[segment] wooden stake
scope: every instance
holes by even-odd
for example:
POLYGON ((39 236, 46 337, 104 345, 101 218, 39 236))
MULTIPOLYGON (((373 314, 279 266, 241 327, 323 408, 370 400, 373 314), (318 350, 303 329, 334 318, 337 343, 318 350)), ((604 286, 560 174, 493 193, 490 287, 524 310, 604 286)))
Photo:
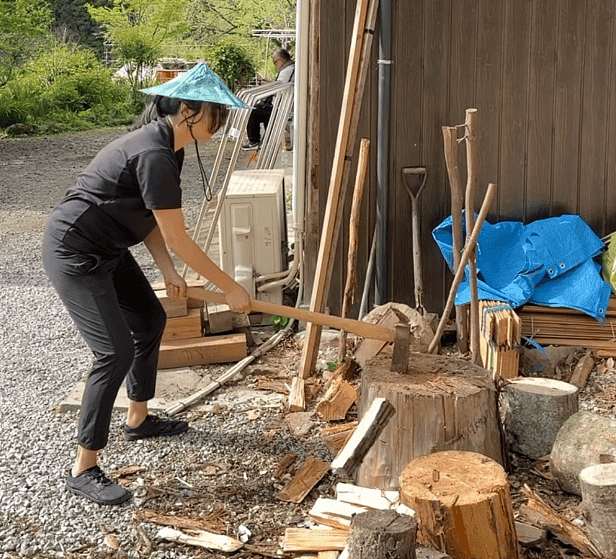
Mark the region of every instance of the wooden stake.
MULTIPOLYGON (((343 298, 342 317, 346 317, 350 306, 353 300, 355 287, 357 282, 356 271, 356 267, 360 214, 369 161, 369 153, 370 141, 366 138, 362 138, 360 148, 358 166, 353 196, 350 218, 347 269, 346 281, 343 298)), ((341 361, 346 357, 346 350, 347 332, 343 329, 340 333, 338 360, 341 361)))
MULTIPOLYGON (((358 124, 362 97, 369 65, 378 5, 378 0, 358 0, 345 84, 341 115, 325 214, 313 287, 310 309, 314 311, 324 311, 333 262, 333 254, 339 232, 340 214, 346 188, 346 179, 358 124)), ((305 378, 309 376, 316 362, 321 332, 321 327, 311 323, 307 325, 305 341, 298 373, 305 378)))
POLYGON ((496 190, 496 184, 490 183, 474 228, 471 234, 467 239, 457 272, 456 272, 445 308, 434 337, 428 348, 428 353, 434 353, 437 347, 454 304, 456 292, 463 277, 465 267, 472 252, 484 221, 495 196, 496 190))
MULTIPOLYGON (((475 198, 475 193, 478 177, 478 171, 477 167, 478 157, 476 136, 477 116, 477 109, 466 109, 465 135, 467 150, 467 182, 465 198, 465 218, 467 235, 473 230, 475 222, 474 216, 475 198)), ((469 256, 469 262, 470 272, 469 276, 470 298, 470 349, 474 364, 480 363, 479 334, 479 316, 477 282, 477 274, 476 255, 473 242, 473 247, 469 256)))
MULTIPOLYGON (((458 162, 459 156, 459 148, 457 140, 457 128, 443 126, 444 150, 451 192, 451 204, 453 251, 454 272, 458 270, 463 244, 462 222, 463 194, 458 162)), ((456 307, 456 317, 457 337, 458 349, 465 354, 469 348, 468 335, 468 306, 461 305, 456 307)))

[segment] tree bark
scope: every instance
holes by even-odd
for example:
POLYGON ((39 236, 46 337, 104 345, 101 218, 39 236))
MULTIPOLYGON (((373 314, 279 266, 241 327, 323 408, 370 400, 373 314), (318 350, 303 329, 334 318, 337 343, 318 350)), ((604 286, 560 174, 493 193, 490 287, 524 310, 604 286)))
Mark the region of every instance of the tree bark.
POLYGON ((582 470, 579 477, 583 501, 588 513, 589 519, 588 530, 590 539, 604 557, 612 557, 616 555, 616 463, 592 465, 582 470))
POLYGON ((414 517, 400 514, 392 510, 374 510, 355 515, 351 521, 351 530, 349 540, 349 559, 415 559, 415 543, 417 528, 417 522, 414 517))

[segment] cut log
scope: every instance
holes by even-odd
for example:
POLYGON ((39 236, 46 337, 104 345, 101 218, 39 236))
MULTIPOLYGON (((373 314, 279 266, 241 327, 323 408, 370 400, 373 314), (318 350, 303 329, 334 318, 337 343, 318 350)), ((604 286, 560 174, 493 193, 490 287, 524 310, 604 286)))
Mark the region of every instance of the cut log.
POLYGON ((579 477, 582 470, 589 466, 605 462, 603 456, 616 456, 616 420, 586 411, 580 411, 570 417, 564 424, 556 436, 550 456, 550 470, 564 490, 581 496, 579 477))
POLYGON ((166 291, 155 291, 155 293, 163 307, 165 311, 167 318, 171 318, 184 316, 188 313, 187 301, 186 299, 172 298, 167 296, 166 291))
POLYGON ((363 370, 358 410, 360 418, 364 415, 370 402, 377 397, 384 397, 391 402, 396 410, 395 415, 365 458, 358 471, 356 482, 362 486, 383 489, 397 489, 399 475, 407 464, 415 458, 439 450, 466 450, 480 453, 502 463, 500 432, 497 411, 497 397, 494 383, 489 372, 465 360, 426 354, 411 354, 409 361, 409 371, 406 375, 389 371, 389 360, 384 356, 378 356, 367 363, 363 370))
POLYGON ((348 382, 338 377, 330 386, 319 403, 316 405, 316 410, 324 421, 330 421, 345 419, 347 413, 350 408, 357 400, 357 389, 348 382))
POLYGON ((577 364, 573 372, 569 382, 581 390, 585 387, 591 372, 594 366, 594 361, 592 352, 587 352, 577 364))
POLYGON ((229 335, 213 336, 191 340, 184 340, 169 342, 161 345, 159 356, 158 369, 165 369, 215 363, 237 362, 246 357, 247 353, 246 338, 244 334, 231 334, 229 335))
POLYGON ((317 529, 313 530, 297 528, 286 528, 283 543, 283 550, 286 552, 324 551, 343 550, 346 544, 348 537, 348 530, 324 529, 317 529))
POLYGON ((340 451, 344 446, 357 426, 358 422, 354 421, 320 429, 321 435, 326 445, 333 457, 336 457, 340 451))
POLYGON ((187 314, 183 316, 168 318, 166 324, 163 334, 162 341, 164 343, 169 341, 191 339, 200 338, 203 334, 203 325, 201 309, 188 309, 187 314))
POLYGON ((420 457, 408 464, 400 476, 400 494, 402 502, 417 512, 419 527, 417 536, 419 543, 447 553, 456 559, 518 559, 518 547, 508 482, 504 469, 493 460, 474 452, 446 451, 420 457))
POLYGON ((538 459, 549 454, 558 432, 567 419, 578 411, 578 388, 566 382, 545 378, 522 378, 513 380, 502 388, 499 398, 501 418, 509 449, 534 459, 538 459), (537 428, 538 417, 541 427, 537 428))
POLYGON ((588 512, 588 532, 591 540, 603 557, 616 557, 616 464, 602 464, 586 467, 579 475, 583 502, 588 512))
POLYGON ((349 551, 349 559, 410 559, 414 557, 417 528, 417 520, 413 517, 399 514, 391 510, 374 510, 358 514, 351 520, 351 530, 348 547, 349 551))
POLYGON ((574 547, 587 556, 600 556, 598 551, 594 544, 589 540, 581 529, 573 525, 550 507, 537 495, 530 490, 525 486, 522 492, 528 499, 527 504, 520 505, 519 509, 519 513, 533 523, 551 532, 561 541, 566 544, 574 547))
POLYGON ((352 477, 364 458, 389 422, 395 411, 392 405, 384 398, 375 398, 359 423, 357 427, 343 448, 331 464, 332 470, 337 471, 343 471, 348 475, 352 477))
POLYGON ((319 482, 329 470, 330 464, 310 456, 304 463, 297 472, 295 476, 276 496, 280 500, 296 503, 301 503, 306 496, 319 482))

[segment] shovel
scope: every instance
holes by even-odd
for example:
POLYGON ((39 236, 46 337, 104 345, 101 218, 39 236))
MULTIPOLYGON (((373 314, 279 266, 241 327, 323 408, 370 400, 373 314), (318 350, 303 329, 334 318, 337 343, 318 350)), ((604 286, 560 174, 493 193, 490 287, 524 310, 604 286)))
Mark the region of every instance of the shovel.
POLYGON ((421 263, 421 257, 419 236, 420 232, 419 223, 419 211, 418 204, 419 198, 427 182, 427 171, 425 167, 404 167, 402 171, 403 182, 411 200, 412 216, 412 236, 413 258, 414 282, 415 308, 424 315, 425 311, 422 299, 423 289, 421 263))

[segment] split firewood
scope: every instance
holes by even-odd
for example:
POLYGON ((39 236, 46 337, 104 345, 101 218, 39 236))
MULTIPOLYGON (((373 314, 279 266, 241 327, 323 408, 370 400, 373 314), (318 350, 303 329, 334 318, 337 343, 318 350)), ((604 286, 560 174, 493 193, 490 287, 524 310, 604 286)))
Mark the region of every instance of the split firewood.
POLYGON ((157 534, 157 538, 184 544, 232 553, 242 548, 244 544, 238 540, 227 536, 214 534, 204 531, 196 531, 190 535, 168 527, 160 529, 157 534))
POLYGON ((594 361, 592 353, 589 351, 580 359, 575 368, 569 381, 572 384, 576 386, 581 390, 585 387, 591 372, 594 366, 594 361))
POLYGON ((309 457, 300 468, 292 480, 275 496, 281 500, 296 503, 301 503, 308 494, 319 482, 325 475, 329 469, 330 464, 313 457, 309 457))
POLYGON ((316 522, 324 525, 343 530, 349 530, 353 515, 367 511, 367 508, 323 497, 319 497, 309 512, 309 516, 316 522))
POLYGON ((300 551, 314 551, 318 552, 325 551, 340 551, 344 549, 346 545, 348 537, 348 530, 324 529, 316 529, 286 528, 283 542, 283 548, 284 552, 300 551))
POLYGON ((319 403, 316 405, 316 410, 324 421, 340 420, 345 418, 348 411, 352 405, 356 402, 358 395, 357 389, 347 381, 337 378, 330 386, 319 403))
POLYGON ((323 551, 318 553, 318 559, 338 559, 340 555, 341 554, 337 551, 323 551))
POLYGON ((274 476, 277 479, 281 479, 290 469, 297 459, 297 455, 293 454, 285 454, 280 460, 275 471, 274 476))
POLYGON ((332 456, 336 456, 344 446, 357 426, 358 422, 356 421, 349 422, 324 428, 321 429, 321 435, 332 456))
POLYGON ((381 509, 381 510, 394 508, 400 504, 400 496, 398 491, 392 490, 383 490, 372 488, 362 487, 346 483, 337 483, 336 490, 337 500, 355 505, 372 509, 381 509))
POLYGON ((540 546, 545 542, 547 535, 547 531, 528 524, 516 521, 515 524, 518 542, 523 545, 529 547, 536 547, 540 546))
POLYGON ((572 524, 555 511, 548 505, 535 493, 526 485, 525 485, 521 492, 529 499, 527 503, 520 506, 519 511, 528 521, 540 527, 549 531, 561 541, 566 544, 574 547, 584 554, 598 557, 602 557, 595 546, 586 536, 582 530, 572 524))
POLYGON ((393 405, 384 398, 375 398, 344 447, 335 458, 331 466, 334 471, 340 470, 346 472, 347 475, 352 475, 360 464, 395 412, 393 405))
POLYGON ((327 381, 324 386, 326 392, 332 384, 339 379, 350 382, 354 379, 359 369, 359 364, 355 359, 347 357, 341 362, 337 366, 333 371, 330 377, 327 381))
POLYGON ((222 535, 225 531, 225 525, 220 519, 220 513, 217 511, 207 518, 201 519, 194 519, 170 515, 161 514, 149 509, 145 509, 135 513, 135 519, 139 521, 144 521, 163 526, 192 531, 204 531, 222 535))
POLYGON ((296 412, 306 410, 305 387, 305 382, 303 378, 298 375, 294 377, 292 383, 288 401, 288 408, 290 412, 296 412))

